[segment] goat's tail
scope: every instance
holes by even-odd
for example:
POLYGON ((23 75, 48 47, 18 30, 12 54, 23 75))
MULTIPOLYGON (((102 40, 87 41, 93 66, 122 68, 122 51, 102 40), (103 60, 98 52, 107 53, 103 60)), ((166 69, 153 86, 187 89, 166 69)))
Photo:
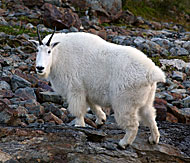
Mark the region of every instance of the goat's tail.
POLYGON ((164 72, 157 66, 156 66, 150 71, 149 76, 149 81, 152 82, 166 82, 166 78, 164 72))

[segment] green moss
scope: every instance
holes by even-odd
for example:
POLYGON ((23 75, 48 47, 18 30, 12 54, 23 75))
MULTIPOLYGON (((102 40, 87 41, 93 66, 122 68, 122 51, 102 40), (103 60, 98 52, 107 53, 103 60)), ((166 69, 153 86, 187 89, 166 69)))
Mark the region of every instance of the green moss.
MULTIPOLYGON (((32 37, 33 37, 37 36, 36 29, 26 29, 20 26, 8 26, 0 25, 0 31, 10 35, 14 35, 27 34, 32 37)), ((42 35, 46 35, 50 33, 47 32, 43 32, 42 35)))
MULTIPOLYGON (((173 56, 163 57, 157 56, 155 57, 149 57, 156 65, 160 67, 161 66, 160 59, 169 59, 167 60, 176 59, 180 59, 184 61, 185 62, 190 62, 190 57, 186 56, 173 56)), ((170 66, 166 69, 169 70, 171 70, 169 71, 173 70, 171 66, 170 66)))
POLYGON ((160 60, 161 58, 157 56, 155 57, 150 57, 150 58, 156 65, 160 67, 161 65, 160 60))
POLYGON ((164 59, 180 59, 184 61, 185 62, 190 62, 190 57, 188 56, 169 56, 166 58, 164 59))
POLYGON ((19 16, 18 19, 19 20, 23 22, 35 24, 34 25, 40 24, 41 22, 41 20, 39 19, 35 19, 29 18, 26 16, 19 16))

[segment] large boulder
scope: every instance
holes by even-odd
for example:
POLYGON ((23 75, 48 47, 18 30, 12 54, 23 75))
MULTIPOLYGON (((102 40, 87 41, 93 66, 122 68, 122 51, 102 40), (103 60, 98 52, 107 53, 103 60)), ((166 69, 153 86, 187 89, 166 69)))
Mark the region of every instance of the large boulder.
POLYGON ((122 1, 120 0, 82 0, 78 1, 74 0, 70 0, 71 4, 76 8, 80 10, 87 11, 89 16, 94 16, 98 18, 99 23, 108 22, 110 22, 116 19, 120 16, 121 16, 122 10, 122 1))
POLYGON ((47 3, 46 3, 43 5, 44 13, 43 17, 44 25, 48 27, 52 27, 56 26, 58 30, 60 30, 66 28, 74 27, 80 30, 81 22, 77 14, 73 12, 70 8, 67 8, 57 7, 51 4, 47 3))

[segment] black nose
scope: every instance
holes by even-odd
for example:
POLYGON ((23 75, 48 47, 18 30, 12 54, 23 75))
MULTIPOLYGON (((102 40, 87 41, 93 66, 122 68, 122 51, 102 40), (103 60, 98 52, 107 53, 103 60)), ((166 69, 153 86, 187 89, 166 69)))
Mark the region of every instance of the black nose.
POLYGON ((36 70, 42 71, 44 68, 45 67, 39 66, 35 67, 38 69, 36 70))

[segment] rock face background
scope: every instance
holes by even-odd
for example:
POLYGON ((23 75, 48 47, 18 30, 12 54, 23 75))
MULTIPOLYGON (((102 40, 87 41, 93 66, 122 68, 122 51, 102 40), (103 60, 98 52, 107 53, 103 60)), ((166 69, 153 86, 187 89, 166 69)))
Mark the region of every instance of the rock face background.
POLYGON ((190 56, 190 32, 186 31, 182 26, 171 23, 149 21, 135 15, 127 10, 122 10, 122 0, 91 0, 80 0, 82 1, 66 0, 0 0, 0 98, 0 161, 3 162, 190 162, 190 56), (59 32, 75 32, 82 31, 96 34, 108 41, 118 44, 136 47, 142 51, 166 72, 167 81, 164 85, 159 82, 154 105, 157 111, 157 120, 161 136, 160 144, 152 146, 147 143, 147 138, 150 133, 148 129, 141 126, 138 135, 133 145, 125 150, 121 150, 117 148, 117 144, 120 138, 124 135, 124 131, 120 130, 117 126, 114 120, 114 112, 109 108, 104 108, 108 119, 105 125, 98 129, 95 123, 95 116, 89 111, 85 118, 87 128, 77 128, 73 127, 73 121, 74 117, 67 111, 67 101, 59 96, 53 91, 49 82, 38 78, 35 72, 35 49, 28 40, 31 39, 37 39, 36 34, 36 25, 39 24, 40 31, 45 35, 51 32, 55 25, 59 32), (127 25, 113 25, 123 18, 127 25), (144 25, 149 28, 143 28, 144 25))

